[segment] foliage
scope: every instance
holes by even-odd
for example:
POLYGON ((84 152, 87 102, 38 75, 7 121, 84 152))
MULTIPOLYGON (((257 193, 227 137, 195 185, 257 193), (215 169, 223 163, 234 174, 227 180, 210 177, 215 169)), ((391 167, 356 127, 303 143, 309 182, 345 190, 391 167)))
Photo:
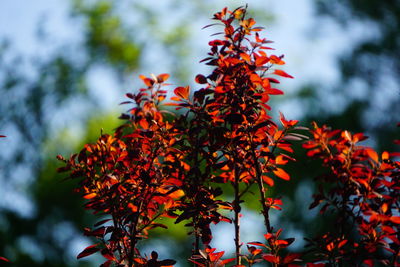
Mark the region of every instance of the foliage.
POLYGON ((337 22, 343 35, 348 35, 350 40, 357 40, 347 45, 347 51, 340 56, 337 60, 341 76, 340 83, 331 85, 338 94, 343 97, 347 109, 341 117, 330 116, 332 120, 341 120, 341 127, 351 127, 355 130, 366 132, 374 137, 378 147, 385 149, 393 147, 390 142, 397 134, 392 127, 385 127, 398 121, 400 95, 399 94, 399 80, 400 68, 399 63, 400 55, 397 51, 400 44, 399 36, 399 29, 396 25, 400 24, 400 7, 397 1, 384 1, 370 0, 366 1, 348 0, 330 1, 320 0, 315 2, 319 14, 325 18, 333 19, 337 22), (380 105, 376 99, 380 97, 384 98, 384 105, 380 105), (362 93, 355 98, 353 93, 360 89, 362 93), (359 26, 362 30, 357 34, 359 26), (350 115, 352 119, 347 121, 350 115), (354 121, 358 122, 354 125, 354 121))
POLYGON ((272 120, 268 103, 271 95, 281 95, 282 91, 273 87, 278 81, 276 77, 294 78, 279 68, 285 64, 283 57, 267 53, 270 41, 259 36, 262 28, 255 26, 255 20, 246 16, 247 8, 241 7, 230 12, 226 7, 212 18, 218 22, 207 26, 223 26, 222 38, 209 41, 210 51, 203 61, 214 69, 209 75, 198 74, 195 79, 202 87, 192 93, 190 87, 176 87, 170 103, 165 104, 168 74, 141 78, 145 86, 136 94, 126 94, 129 100, 123 103, 134 106, 120 117, 128 120, 111 135, 103 134, 95 143, 85 145, 81 151, 68 159, 58 156, 66 165, 59 170, 69 172, 69 178, 79 178, 78 191, 87 201, 84 207, 104 217, 91 228, 85 228, 85 235, 95 237, 98 242, 82 250, 78 259, 99 252, 107 259, 101 266, 169 266, 176 263, 170 259, 158 260, 158 252, 152 251, 150 258, 141 254, 138 244, 148 239, 148 232, 155 228, 167 228, 162 222, 164 218, 174 218, 176 224, 184 222, 193 238, 192 256, 188 260, 198 266, 223 266, 231 261, 237 266, 251 266, 260 262, 274 266, 299 266, 304 263, 308 266, 374 266, 378 263, 395 266, 399 264, 400 243, 398 238, 399 216, 399 162, 393 158, 400 154, 383 152, 381 157, 371 148, 357 145, 367 137, 360 133, 354 134, 314 124, 310 139, 298 131, 309 131, 304 127, 299 127, 297 120, 288 120, 280 113, 280 127, 272 120), (290 161, 295 160, 292 155, 294 142, 303 142, 309 157, 321 158, 328 173, 320 177, 321 186, 310 208, 323 204, 321 213, 332 212, 339 227, 337 232, 309 239, 309 250, 304 253, 289 252, 285 249, 294 242, 294 238, 281 238, 282 228, 271 225, 270 216, 272 210, 282 210, 282 199, 267 196, 267 191, 274 187, 276 179, 291 180, 284 167, 290 161), (250 187, 257 187, 265 229, 264 240, 247 243, 247 252, 243 252, 240 234, 241 210, 244 201, 243 196, 249 192, 250 187), (223 222, 233 223, 234 230, 235 257, 222 260, 223 253, 209 246, 213 237, 210 225, 223 222), (234 191, 232 200, 222 198, 223 190, 221 184, 229 184, 234 191), (172 114, 162 109, 163 105, 175 107, 181 114, 172 114))

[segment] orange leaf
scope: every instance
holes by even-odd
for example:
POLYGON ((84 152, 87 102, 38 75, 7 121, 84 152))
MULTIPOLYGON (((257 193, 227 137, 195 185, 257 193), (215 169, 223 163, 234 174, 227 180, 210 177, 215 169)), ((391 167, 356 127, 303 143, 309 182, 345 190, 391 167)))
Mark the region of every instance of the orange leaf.
POLYGON ((385 150, 382 154, 382 160, 390 159, 389 158, 389 153, 386 151, 385 150))
POLYGON ((146 84, 144 85, 147 85, 149 87, 153 86, 153 85, 155 81, 152 79, 145 77, 147 76, 141 75, 138 77, 143 80, 142 81, 146 84))
POLYGON ((286 73, 285 71, 281 70, 275 70, 273 73, 273 74, 281 76, 287 78, 294 78, 294 77, 286 73))
POLYGON ((366 148, 365 150, 368 155, 371 159, 377 163, 378 163, 379 159, 377 152, 376 152, 371 148, 366 148))
POLYGON ((128 209, 129 207, 132 211, 133 212, 137 212, 138 208, 137 206, 131 203, 129 203, 128 205, 128 209))
POLYGON ((262 66, 267 63, 268 63, 269 59, 268 57, 258 57, 255 62, 255 65, 258 66, 262 66))
MULTIPOLYGON (((226 264, 235 260, 235 258, 231 258, 223 260, 221 262, 222 265, 220 266, 224 266, 224 264, 226 264)), ((238 267, 241 266, 245 267, 245 265, 237 265, 238 267)))
POLYGON ((250 56, 246 53, 241 53, 240 55, 242 59, 243 59, 247 62, 250 63, 251 61, 251 60, 250 56))
POLYGON ((270 61, 272 64, 283 65, 286 63, 278 57, 274 55, 273 55, 271 56, 270 57, 270 61))
POLYGON ((274 171, 273 171, 275 175, 282 179, 287 180, 287 181, 290 180, 290 177, 288 173, 282 169, 280 168, 278 168, 274 171))
POLYGON ((83 198, 87 199, 91 199, 95 197, 96 197, 97 194, 95 193, 90 193, 83 196, 83 198))
POLYGON ((169 197, 174 198, 174 199, 179 198, 185 195, 183 190, 179 190, 181 189, 174 191, 173 193, 169 194, 169 197))
POLYGON ((390 221, 397 224, 400 224, 400 216, 392 216, 391 218, 390 216, 390 221))
POLYGON ((161 74, 157 76, 157 82, 160 83, 161 83, 167 80, 170 76, 169 74, 163 73, 165 74, 161 74))
POLYGON ((265 175, 263 175, 262 178, 265 183, 272 187, 274 186, 274 182, 273 179, 272 179, 269 177, 265 175))
POLYGON ((385 212, 386 214, 386 212, 388 209, 388 204, 387 203, 383 203, 381 207, 381 208, 384 214, 385 212))
POLYGON ((174 91, 175 95, 176 95, 184 99, 188 99, 189 95, 189 86, 185 86, 187 87, 177 87, 174 91))

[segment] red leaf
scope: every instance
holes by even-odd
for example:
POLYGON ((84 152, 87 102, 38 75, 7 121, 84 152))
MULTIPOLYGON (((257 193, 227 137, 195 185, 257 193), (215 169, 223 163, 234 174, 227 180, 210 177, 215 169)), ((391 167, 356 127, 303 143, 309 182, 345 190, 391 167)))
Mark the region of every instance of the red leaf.
POLYGON ((174 91, 175 95, 176 95, 184 99, 188 99, 189 95, 189 87, 187 86, 185 87, 177 87, 174 91))
POLYGON ((288 256, 287 254, 283 260, 283 264, 287 264, 292 262, 301 257, 301 254, 299 253, 289 253, 288 256))
POLYGON ((101 250, 101 255, 102 253, 103 257, 111 261, 114 261, 115 259, 114 255, 106 248, 105 248, 101 250))
POLYGON ((270 58, 270 62, 273 64, 282 65, 286 64, 285 63, 281 58, 274 55, 271 55, 270 58))
POLYGON ((225 263, 226 264, 235 260, 235 258, 231 258, 227 259, 221 261, 222 267, 225 263))
POLYGON ((7 136, 1 135, 0 134, 0 138, 5 138, 7 136))
POLYGON ((258 57, 255 62, 256 66, 261 66, 265 64, 269 61, 269 58, 267 57, 258 57))
POLYGON ((77 259, 79 259, 90 255, 95 253, 101 249, 97 248, 97 244, 95 244, 90 246, 89 246, 85 248, 82 252, 78 254, 77 259))
POLYGON ((169 74, 163 73, 165 74, 161 74, 157 76, 157 82, 160 83, 161 83, 167 80, 170 76, 169 74))
POLYGON ((284 180, 288 180, 286 181, 290 180, 290 177, 288 173, 282 169, 280 168, 278 168, 274 171, 273 171, 275 175, 284 180))
POLYGON ((155 81, 152 79, 148 78, 143 75, 140 75, 139 78, 142 79, 142 80, 145 84, 146 85, 149 87, 153 86, 153 85, 155 81))
POLYGON ((275 256, 271 254, 265 254, 261 257, 265 260, 269 262, 276 263, 280 262, 279 261, 279 258, 278 258, 275 256))
POLYGON ((267 93, 271 95, 283 95, 284 93, 284 92, 280 90, 275 88, 270 88, 272 89, 267 89, 266 92, 267 93))
POLYGON ((371 259, 367 259, 363 261, 364 264, 370 267, 373 267, 374 265, 374 261, 371 259))
POLYGON ((391 218, 390 216, 390 221, 397 224, 400 224, 400 216, 392 216, 391 218))
POLYGON ((199 74, 195 77, 195 81, 200 84, 206 84, 207 82, 207 80, 205 76, 200 74, 199 74))
POLYGON ((275 186, 274 185, 274 183, 273 179, 272 179, 269 177, 265 175, 262 176, 263 181, 271 187, 275 186))
POLYGON ((95 193, 90 193, 83 196, 83 198, 87 199, 91 199, 95 197, 96 197, 97 194, 95 193))
POLYGON ((294 78, 294 77, 286 73, 285 71, 281 70, 275 70, 273 73, 273 74, 281 76, 287 78, 294 78))
POLYGON ((3 257, 0 256, 0 261, 10 262, 7 258, 3 257))
POLYGON ((298 120, 286 120, 285 115, 284 117, 283 113, 279 112, 280 116, 280 120, 283 126, 287 128, 290 127, 291 127, 297 124, 298 122, 298 120))

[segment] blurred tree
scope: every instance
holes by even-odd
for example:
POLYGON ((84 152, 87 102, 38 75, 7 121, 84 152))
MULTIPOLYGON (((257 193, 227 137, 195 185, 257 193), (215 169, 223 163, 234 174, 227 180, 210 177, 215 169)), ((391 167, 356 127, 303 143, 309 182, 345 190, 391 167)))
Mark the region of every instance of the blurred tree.
POLYGON ((343 126, 350 126, 350 129, 365 131, 373 135, 379 147, 388 149, 392 146, 389 140, 393 140, 395 133, 395 123, 399 121, 400 107, 400 54, 399 50, 400 44, 400 1, 394 0, 385 1, 371 0, 366 1, 348 0, 332 1, 318 0, 318 7, 321 15, 333 17, 349 34, 362 37, 355 40, 350 51, 339 58, 342 79, 339 84, 333 86, 338 93, 348 102, 343 114, 330 116, 330 123, 341 120, 343 126))
MULTIPOLYGON (((392 152, 396 150, 392 140, 399 136, 399 129, 395 124, 400 121, 400 55, 399 51, 400 43, 400 27, 400 1, 382 1, 370 0, 366 1, 348 0, 333 1, 323 0, 316 1, 318 15, 316 29, 322 29, 327 17, 332 18, 341 28, 344 35, 349 34, 353 36, 348 44, 350 50, 337 58, 339 65, 340 77, 336 84, 325 84, 321 81, 315 81, 302 87, 293 97, 300 102, 305 114, 301 124, 308 125, 312 121, 320 121, 335 128, 348 129, 354 132, 364 132, 371 137, 369 144, 373 146, 379 151, 387 150, 392 152)), ((281 221, 290 225, 294 231, 304 229, 302 235, 310 237, 334 227, 334 223, 328 218, 315 220, 315 212, 308 213, 308 201, 315 187, 313 179, 322 173, 320 162, 307 159, 300 149, 295 149, 297 162, 289 163, 288 173, 296 173, 295 185, 285 191, 286 200, 285 215, 280 217, 281 221)))
MULTIPOLYGON (((76 228, 80 229, 87 224, 87 219, 77 207, 81 206, 80 201, 72 195, 73 184, 69 183, 62 184, 60 178, 55 176, 56 164, 49 157, 53 158, 55 153, 53 148, 51 156, 46 154, 45 147, 47 141, 60 133, 53 129, 55 119, 68 120, 71 115, 71 106, 81 105, 77 110, 83 114, 74 118, 84 120, 88 115, 87 111, 98 105, 90 94, 88 78, 93 69, 99 66, 108 66, 116 74, 121 77, 137 68, 139 64, 140 46, 132 35, 132 31, 120 23, 112 2, 100 1, 89 4, 72 6, 74 15, 84 21, 84 33, 82 43, 78 45, 72 42, 63 44, 52 54, 46 57, 25 58, 13 50, 12 44, 3 40, 0 53, 0 113, 0 129, 8 135, 2 145, 0 173, 2 201, 0 207, 0 254, 9 256, 13 266, 88 266, 85 262, 79 263, 74 260, 75 248, 77 241, 72 237, 80 235, 76 228)), ((47 36, 40 35, 44 44, 47 36)))

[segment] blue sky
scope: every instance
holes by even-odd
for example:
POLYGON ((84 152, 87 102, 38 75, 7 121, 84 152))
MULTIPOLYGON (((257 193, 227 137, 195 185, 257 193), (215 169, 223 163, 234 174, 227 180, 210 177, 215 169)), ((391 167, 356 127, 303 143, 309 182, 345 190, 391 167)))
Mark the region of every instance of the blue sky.
MULTIPOLYGON (((266 28, 264 35, 275 42, 276 54, 284 54, 287 64, 284 69, 296 79, 285 79, 282 83, 288 96, 302 85, 309 83, 334 84, 340 76, 336 62, 338 56, 351 50, 352 44, 364 38, 370 38, 374 31, 366 32, 363 23, 353 23, 350 29, 344 30, 338 24, 327 18, 322 19, 317 17, 313 0, 252 0, 247 3, 259 12, 271 15, 274 20, 266 22, 256 17, 257 22, 266 28)), ((80 21, 71 19, 68 12, 70 1, 38 0, 33 1, 21 0, 2 0, 0 4, 0 37, 8 37, 12 42, 13 50, 24 55, 34 55, 40 57, 46 57, 52 53, 52 49, 66 42, 79 42, 81 34, 82 25, 80 21), (42 29, 51 37, 44 41, 35 37, 37 32, 38 25, 42 25, 42 29)), ((209 15, 202 17, 197 16, 192 26, 192 31, 200 34, 203 41, 192 40, 196 45, 191 55, 196 62, 204 56, 207 50, 207 41, 209 32, 200 30, 202 26, 210 23, 211 12, 215 12, 227 5, 233 6, 244 5, 246 1, 218 0, 212 1, 203 1, 203 5, 211 10, 209 15)), ((121 99, 120 91, 108 90, 115 86, 114 77, 104 69, 99 68, 92 76, 92 95, 101 96, 98 100, 107 108, 112 109, 121 99)), ((165 22, 163 26, 168 25, 188 16, 183 5, 180 9, 170 10, 167 3, 180 2, 176 0, 160 2, 154 0, 143 2, 144 6, 155 6, 161 20, 165 22)), ((168 72, 175 67, 159 61, 160 56, 152 49, 144 50, 146 60, 139 72, 132 75, 168 72)), ((279 107, 289 118, 301 114, 301 108, 292 102, 284 103, 279 107)), ((125 16, 135 18, 134 10, 128 10, 125 16)), ((147 39, 148 33, 143 30, 139 35, 147 39)), ((126 84, 126 88, 131 88, 133 84, 126 84)), ((190 5, 196 7, 194 0, 190 5)), ((194 66, 193 75, 197 73, 194 66)), ((334 102, 339 102, 333 96, 334 102)), ((200 66, 198 73, 203 69, 200 66)))

